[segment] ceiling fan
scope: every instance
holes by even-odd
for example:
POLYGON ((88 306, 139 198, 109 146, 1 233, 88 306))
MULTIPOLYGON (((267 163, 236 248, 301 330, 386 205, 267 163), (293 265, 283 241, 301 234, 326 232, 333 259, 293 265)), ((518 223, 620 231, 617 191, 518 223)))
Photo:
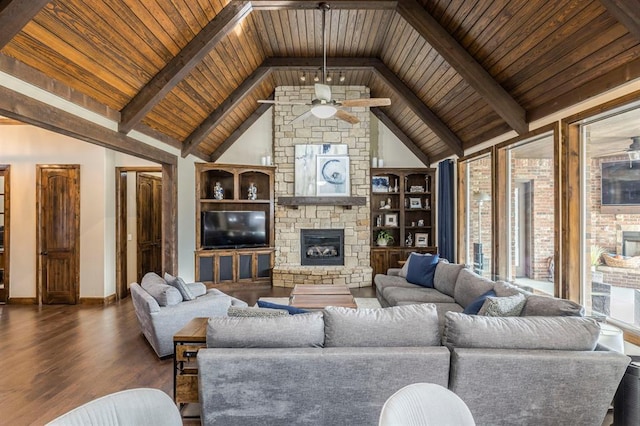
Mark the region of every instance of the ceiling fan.
POLYGON ((352 124, 358 123, 359 119, 354 115, 342 109, 344 107, 366 107, 389 106, 392 101, 388 98, 374 98, 352 99, 338 101, 332 98, 331 87, 326 84, 327 80, 326 54, 326 13, 330 8, 329 3, 320 3, 318 8, 322 10, 323 55, 323 67, 322 71, 324 84, 317 83, 314 85, 315 89, 315 96, 311 102, 267 100, 258 100, 259 103, 267 103, 283 105, 304 105, 312 107, 308 111, 295 118, 291 123, 297 122, 305 119, 311 116, 314 116, 320 119, 336 118, 352 124))

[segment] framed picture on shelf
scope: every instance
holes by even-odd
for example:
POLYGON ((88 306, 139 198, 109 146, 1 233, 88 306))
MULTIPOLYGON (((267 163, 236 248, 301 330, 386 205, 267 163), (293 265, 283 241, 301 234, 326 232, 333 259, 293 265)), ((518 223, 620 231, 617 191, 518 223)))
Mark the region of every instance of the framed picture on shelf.
POLYGON ((422 203, 420 198, 409 198, 409 207, 412 208, 422 208, 422 203))
POLYGON ((372 192, 380 193, 384 193, 389 192, 389 188, 390 186, 389 181, 389 177, 383 176, 373 176, 372 179, 372 192))
POLYGON ((385 214, 385 221, 384 225, 387 226, 398 226, 398 215, 395 213, 391 214, 385 214))
POLYGON ((427 247, 428 245, 428 238, 429 234, 427 233, 416 233, 415 236, 415 246, 418 247, 427 247))
POLYGON ((316 196, 350 196, 349 163, 349 157, 345 155, 317 155, 317 178, 316 183, 317 185, 316 196))

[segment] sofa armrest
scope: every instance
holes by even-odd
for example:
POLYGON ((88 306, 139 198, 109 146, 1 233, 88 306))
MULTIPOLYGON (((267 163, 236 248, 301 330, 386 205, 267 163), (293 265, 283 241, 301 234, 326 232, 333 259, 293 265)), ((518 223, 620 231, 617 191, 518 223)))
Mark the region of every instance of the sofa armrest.
POLYGON ((209 295, 214 295, 223 296, 227 297, 231 299, 231 306, 242 307, 247 307, 248 305, 247 303, 241 300, 234 297, 228 295, 219 290, 214 288, 215 289, 210 289, 207 291, 207 295, 204 296, 206 297, 209 295))
POLYGON ((195 282, 193 283, 187 283, 186 282, 187 288, 188 286, 192 293, 196 298, 201 296, 207 293, 207 289, 205 284, 200 282, 195 282))
POLYGON ((399 276, 402 269, 400 268, 389 268, 387 271, 386 275, 393 276, 399 276))

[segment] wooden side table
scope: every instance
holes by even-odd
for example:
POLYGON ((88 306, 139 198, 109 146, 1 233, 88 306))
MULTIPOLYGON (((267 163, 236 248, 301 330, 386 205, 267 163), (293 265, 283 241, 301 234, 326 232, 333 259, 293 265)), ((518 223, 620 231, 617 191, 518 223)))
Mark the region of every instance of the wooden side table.
POLYGON ((181 410, 187 403, 199 403, 198 390, 198 372, 196 360, 198 350, 206 346, 206 332, 208 321, 208 317, 197 317, 192 320, 173 336, 174 348, 174 400, 179 406, 181 410))
POLYGON ((336 306, 352 308, 357 308, 355 301, 349 289, 346 285, 307 285, 299 284, 294 287, 290 297, 289 305, 300 308, 307 309, 322 309, 327 306, 336 306))

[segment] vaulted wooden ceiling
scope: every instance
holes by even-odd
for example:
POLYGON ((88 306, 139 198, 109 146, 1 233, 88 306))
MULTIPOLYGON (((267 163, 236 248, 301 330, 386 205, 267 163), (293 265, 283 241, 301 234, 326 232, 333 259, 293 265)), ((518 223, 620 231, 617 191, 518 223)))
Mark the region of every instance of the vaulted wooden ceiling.
MULTIPOLYGON (((426 161, 436 161, 453 154, 461 156, 464 150, 510 130, 526 134, 531 122, 640 76, 640 0, 403 0, 327 1, 331 9, 327 13, 327 66, 335 84, 369 86, 373 97, 391 97, 392 106, 372 109, 374 114, 426 161)), ((256 102, 273 96, 276 86, 309 84, 310 78, 322 65, 322 15, 317 1, 256 0, 0 0, 0 70, 15 75, 28 67, 52 80, 49 86, 62 85, 93 100, 118 121, 120 133, 134 129, 150 135, 162 135, 163 140, 205 160, 215 160, 269 107, 256 102), (303 84, 299 77, 304 71, 308 78, 303 84)))

